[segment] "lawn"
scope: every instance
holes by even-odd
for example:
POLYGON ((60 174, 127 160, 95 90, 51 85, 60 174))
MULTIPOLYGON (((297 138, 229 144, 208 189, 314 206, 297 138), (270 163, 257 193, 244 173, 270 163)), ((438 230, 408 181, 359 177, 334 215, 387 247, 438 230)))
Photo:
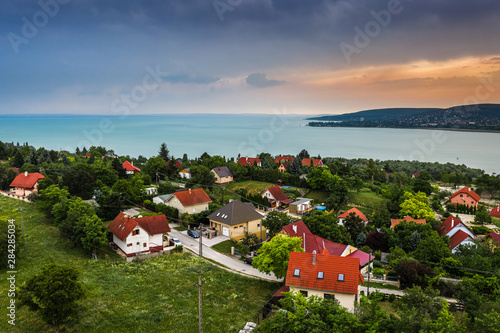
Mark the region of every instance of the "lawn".
POLYGON ((354 204, 373 209, 375 209, 388 199, 386 199, 374 192, 367 188, 362 188, 358 194, 356 191, 350 191, 348 194, 348 201, 354 204))
POLYGON ((317 205, 324 203, 327 198, 328 198, 329 194, 329 193, 325 191, 315 190, 311 190, 305 194, 305 197, 314 200, 314 204, 318 204, 317 205))
POLYGON ((239 189, 241 188, 245 188, 248 192, 246 193, 251 194, 261 194, 269 187, 276 186, 276 184, 265 182, 249 180, 244 181, 231 183, 226 185, 226 189, 229 193, 227 194, 230 194, 230 192, 235 192, 239 189))
POLYGON ((174 227, 172 228, 180 232, 187 230, 188 230, 187 228, 180 226, 176 226, 178 227, 174 227))
POLYGON ((397 290, 401 290, 397 286, 375 282, 370 281, 369 284, 365 279, 365 282, 361 285, 363 286, 372 288, 377 289, 386 289, 397 290))
POLYGON ((233 241, 229 239, 214 245, 211 248, 223 254, 230 254, 231 252, 231 247, 232 247, 234 243, 233 241))
MULTIPOLYGON (((31 205, 23 203, 24 221, 26 237, 26 251, 21 253, 16 260, 16 283, 18 287, 30 277, 39 272, 43 264, 54 263, 79 268, 87 296, 78 309, 79 320, 66 324, 66 332, 144 332, 157 331, 180 332, 198 332, 198 289, 193 287, 198 278, 199 269, 205 282, 202 289, 203 303, 203 328, 205 332, 233 332, 242 328, 247 321, 255 321, 258 312, 280 286, 275 283, 257 280, 228 272, 207 262, 203 262, 187 253, 163 256, 138 262, 126 263, 107 247, 102 248, 97 262, 60 235, 58 229, 31 205)), ((10 326, 5 319, 0 322, 0 332, 50 332, 51 328, 42 321, 37 314, 31 312, 25 307, 16 307, 16 326, 10 326)), ((0 219, 14 218, 18 224, 21 216, 16 210, 20 202, 10 198, 0 197, 0 219)), ((0 306, 6 315, 6 308, 10 300, 7 296, 8 282, 5 278, 0 283, 0 306)))
POLYGON ((498 218, 492 217, 492 225, 493 223, 496 227, 500 228, 500 219, 498 218))

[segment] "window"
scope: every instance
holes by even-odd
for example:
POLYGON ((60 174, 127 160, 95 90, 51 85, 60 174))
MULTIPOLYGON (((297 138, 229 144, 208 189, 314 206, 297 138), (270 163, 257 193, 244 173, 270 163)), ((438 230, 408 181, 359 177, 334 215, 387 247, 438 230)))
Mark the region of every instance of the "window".
POLYGON ((294 269, 294 273, 293 276, 298 277, 300 277, 300 269, 294 269))
POLYGON ((243 226, 244 225, 240 225, 239 228, 242 228, 243 226))
POLYGON ((324 299, 330 300, 334 300, 335 298, 334 294, 330 294, 326 293, 324 295, 324 299))
POLYGON ((460 194, 460 197, 463 197, 463 194, 460 194))
POLYGON ((320 271, 319 270, 317 277, 317 279, 324 279, 324 272, 320 271))
POLYGON ((132 231, 132 236, 138 235, 140 231, 141 230, 137 229, 132 231))
POLYGON ((147 247, 147 243, 143 243, 143 247, 147 247))
POLYGON ((137 242, 136 245, 139 246, 140 244, 140 242, 137 242))
POLYGON ((260 226, 260 221, 257 225, 258 229, 260 226))
POLYGON ((237 229, 239 227, 234 227, 234 229, 237 229))
POLYGON ((303 290, 300 290, 300 293, 306 297, 308 297, 308 292, 303 290))
POLYGON ((128 246, 126 247, 131 247, 132 245, 132 243, 130 243, 126 245, 128 246))
POLYGON ((342 281, 343 283, 344 279, 344 274, 338 274, 338 281, 342 281))

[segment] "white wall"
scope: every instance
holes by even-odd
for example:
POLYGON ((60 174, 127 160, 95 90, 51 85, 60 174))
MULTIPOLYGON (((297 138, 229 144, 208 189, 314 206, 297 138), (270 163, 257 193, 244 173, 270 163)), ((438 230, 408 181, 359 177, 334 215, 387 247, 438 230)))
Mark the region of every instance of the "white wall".
MULTIPOLYGON (((323 291, 310 289, 290 287, 290 290, 294 292, 300 292, 300 290, 303 290, 308 292, 308 297, 313 295, 317 295, 318 297, 323 298, 325 293, 330 294, 334 294, 336 300, 338 300, 340 305, 348 309, 349 312, 353 313, 354 311, 354 306, 355 296, 357 295, 343 293, 323 291)), ((358 289, 358 295, 359 293, 359 287, 358 289)))

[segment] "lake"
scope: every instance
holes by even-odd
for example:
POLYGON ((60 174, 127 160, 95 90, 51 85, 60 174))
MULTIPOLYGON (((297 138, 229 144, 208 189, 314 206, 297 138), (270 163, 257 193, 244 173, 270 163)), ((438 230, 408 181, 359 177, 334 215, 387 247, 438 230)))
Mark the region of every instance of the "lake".
POLYGON ((307 127, 306 116, 277 113, 275 114, 191 114, 183 115, 177 114, 134 116, 26 115, 0 115, 0 142, 27 142, 31 145, 48 149, 74 151, 76 147, 104 146, 120 155, 152 157, 156 155, 162 142, 166 143, 171 154, 180 158, 185 152, 190 159, 205 153, 227 157, 254 156, 262 151, 274 155, 283 154, 297 154, 304 148, 311 154, 326 157, 369 158, 384 160, 414 160, 445 163, 449 162, 482 169, 489 173, 500 173, 500 133, 466 132, 414 129, 307 127))

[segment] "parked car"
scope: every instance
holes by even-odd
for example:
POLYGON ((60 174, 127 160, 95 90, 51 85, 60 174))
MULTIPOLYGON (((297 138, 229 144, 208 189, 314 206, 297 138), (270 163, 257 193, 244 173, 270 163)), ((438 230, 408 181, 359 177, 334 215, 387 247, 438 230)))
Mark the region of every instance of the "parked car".
POLYGON ((195 230, 188 230, 187 232, 188 236, 195 238, 199 238, 200 237, 199 233, 195 230))
POLYGON ((244 263, 251 265, 252 265, 253 259, 253 257, 248 257, 244 259, 244 263))
POLYGON ((173 238, 171 239, 175 246, 180 246, 182 245, 181 241, 177 238, 173 238))

